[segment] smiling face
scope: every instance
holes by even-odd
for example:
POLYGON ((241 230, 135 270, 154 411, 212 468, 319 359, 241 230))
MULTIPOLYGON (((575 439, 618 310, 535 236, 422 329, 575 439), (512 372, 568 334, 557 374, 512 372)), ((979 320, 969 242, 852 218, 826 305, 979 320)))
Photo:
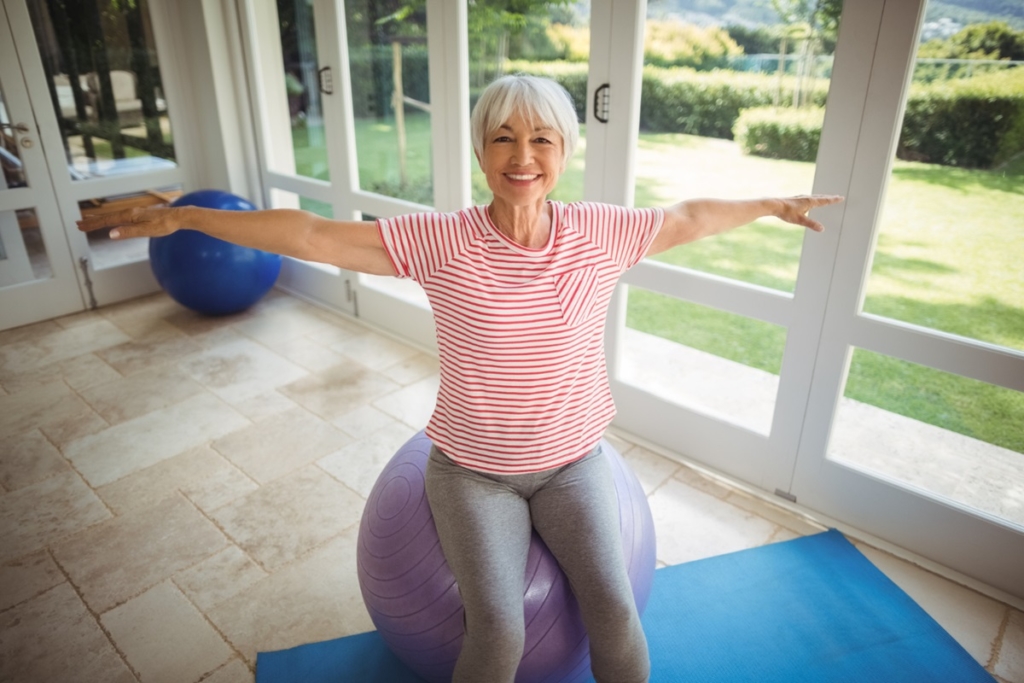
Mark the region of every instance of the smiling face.
POLYGON ((516 113, 496 130, 485 136, 482 154, 478 158, 496 202, 517 206, 541 205, 554 188, 565 167, 562 136, 554 129, 516 113))

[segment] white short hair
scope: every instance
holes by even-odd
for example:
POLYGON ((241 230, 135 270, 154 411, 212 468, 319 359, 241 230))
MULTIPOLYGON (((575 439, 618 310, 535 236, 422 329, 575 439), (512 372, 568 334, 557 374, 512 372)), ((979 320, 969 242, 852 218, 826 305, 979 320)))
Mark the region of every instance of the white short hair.
POLYGON ((515 114, 520 114, 535 127, 547 127, 556 131, 562 136, 564 161, 568 161, 574 152, 579 139, 579 124, 575 108, 568 92, 558 83, 550 79, 521 74, 502 76, 488 85, 474 107, 471 117, 471 136, 474 149, 478 157, 483 157, 485 137, 507 122, 515 114))

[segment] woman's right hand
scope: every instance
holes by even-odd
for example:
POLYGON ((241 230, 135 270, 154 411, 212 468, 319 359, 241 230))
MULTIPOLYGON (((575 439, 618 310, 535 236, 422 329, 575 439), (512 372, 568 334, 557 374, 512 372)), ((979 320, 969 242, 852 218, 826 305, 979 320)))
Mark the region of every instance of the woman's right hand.
POLYGON ((77 221, 78 230, 89 232, 108 228, 112 228, 109 235, 113 239, 124 239, 142 237, 156 237, 168 235, 183 227, 184 211, 182 207, 137 207, 129 209, 91 216, 77 221))

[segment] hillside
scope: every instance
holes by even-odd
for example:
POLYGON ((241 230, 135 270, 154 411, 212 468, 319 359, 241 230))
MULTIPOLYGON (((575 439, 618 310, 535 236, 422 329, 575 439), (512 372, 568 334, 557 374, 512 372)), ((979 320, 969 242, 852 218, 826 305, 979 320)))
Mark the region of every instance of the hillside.
MULTIPOLYGON (((778 20, 769 0, 649 0, 648 9, 649 16, 663 18, 673 17, 701 25, 720 25, 739 24, 752 27, 757 25, 776 24, 778 20)), ((1024 3, 1019 0, 930 0, 926 12, 925 22, 938 22, 945 19, 960 25, 998 20, 1005 21, 1018 30, 1024 30, 1024 3)))

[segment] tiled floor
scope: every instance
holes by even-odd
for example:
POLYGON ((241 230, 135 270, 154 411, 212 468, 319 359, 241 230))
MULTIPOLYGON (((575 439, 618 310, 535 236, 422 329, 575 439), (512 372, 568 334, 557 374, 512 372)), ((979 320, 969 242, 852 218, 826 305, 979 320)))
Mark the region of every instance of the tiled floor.
MULTIPOLYGON (((278 292, 247 313, 225 319, 200 319, 161 295, 0 334, 0 681, 49 682, 252 682, 255 653, 372 629, 360 597, 354 567, 356 527, 367 495, 381 467, 399 445, 426 422, 437 386, 437 362, 430 356, 278 292)), ((817 532, 820 527, 614 435, 610 436, 642 480, 656 521, 660 563, 673 564, 817 532)), ((1024 613, 863 545, 860 549, 936 618, 999 680, 1024 683, 1024 613)))

